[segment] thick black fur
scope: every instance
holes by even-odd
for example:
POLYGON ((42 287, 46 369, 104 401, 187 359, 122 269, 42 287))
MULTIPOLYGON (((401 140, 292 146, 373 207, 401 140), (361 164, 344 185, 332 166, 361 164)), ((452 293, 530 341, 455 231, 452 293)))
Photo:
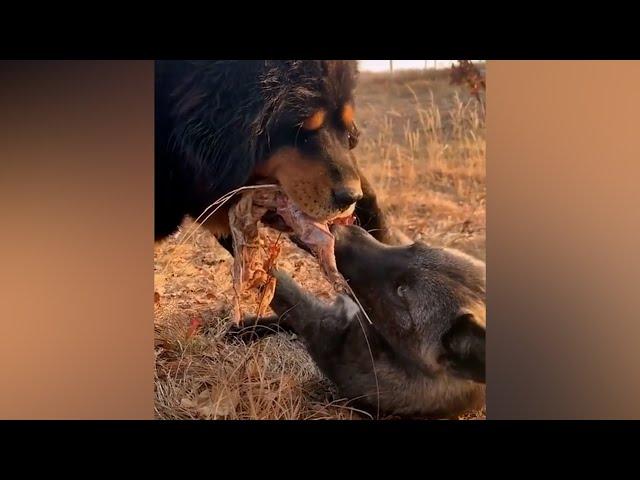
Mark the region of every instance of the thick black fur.
MULTIPOLYGON (((284 145, 297 145, 300 121, 331 100, 350 101, 357 81, 356 62, 339 62, 330 79, 326 76, 327 63, 323 61, 296 61, 244 60, 240 61, 160 61, 156 62, 155 187, 155 239, 159 240, 174 232, 187 214, 196 218, 211 203, 226 193, 253 181, 256 167, 267 160, 272 152, 284 145)), ((362 226, 373 231, 375 236, 384 242, 386 224, 369 183, 361 176, 363 197, 356 205, 356 213, 362 226)), ((225 247, 231 249, 231 241, 225 241, 225 247)))

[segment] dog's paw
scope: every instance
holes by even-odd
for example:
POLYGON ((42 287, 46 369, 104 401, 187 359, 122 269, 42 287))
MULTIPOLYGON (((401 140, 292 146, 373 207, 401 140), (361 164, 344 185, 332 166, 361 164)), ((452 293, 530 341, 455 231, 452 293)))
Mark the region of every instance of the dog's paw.
POLYGON ((252 317, 244 317, 239 325, 233 324, 229 326, 226 333, 226 337, 232 339, 240 339, 246 342, 254 341, 271 334, 278 333, 279 329, 275 323, 277 321, 277 317, 272 318, 268 316, 268 318, 252 316, 252 317))

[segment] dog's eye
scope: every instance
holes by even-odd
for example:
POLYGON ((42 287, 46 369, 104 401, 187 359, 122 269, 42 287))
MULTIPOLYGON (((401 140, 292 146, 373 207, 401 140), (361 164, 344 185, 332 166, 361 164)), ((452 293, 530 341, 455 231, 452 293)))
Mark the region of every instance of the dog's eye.
POLYGON ((398 296, 402 298, 405 298, 407 293, 407 287, 403 285, 401 285, 397 287, 396 291, 398 296))
POLYGON ((358 141, 357 137, 350 133, 348 133, 348 137, 349 147, 351 149, 355 148, 357 145, 358 141))
POLYGON ((358 142, 359 133, 355 125, 355 123, 353 123, 352 127, 347 133, 348 137, 349 147, 351 149, 355 148, 357 146, 358 142))

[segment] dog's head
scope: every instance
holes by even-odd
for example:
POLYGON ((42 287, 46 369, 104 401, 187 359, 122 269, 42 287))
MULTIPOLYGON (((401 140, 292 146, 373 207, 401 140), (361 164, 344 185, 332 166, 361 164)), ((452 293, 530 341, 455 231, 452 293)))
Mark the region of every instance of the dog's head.
POLYGON ((352 212, 356 202, 362 197, 362 190, 359 176, 352 151, 358 143, 358 132, 355 122, 355 107, 353 95, 356 83, 357 66, 355 61, 267 61, 260 79, 260 93, 263 99, 263 106, 259 116, 259 129, 263 153, 257 160, 254 172, 256 177, 276 180, 297 206, 310 216, 320 220, 327 220, 352 212))
POLYGON ((485 383, 485 268, 484 263, 455 250, 435 248, 419 243, 404 246, 392 247, 380 243, 360 227, 333 225, 332 230, 336 238, 336 258, 338 267, 349 283, 372 320, 375 327, 401 357, 407 358, 407 365, 417 365, 427 374, 449 373, 457 377, 485 383))
POLYGON ((269 180, 278 182, 294 202, 307 214, 319 220, 328 220, 349 212, 363 193, 352 149, 357 145, 358 133, 354 120, 355 112, 354 93, 357 77, 357 61, 291 60, 210 61, 200 60, 165 62, 159 64, 160 79, 171 85, 168 95, 172 125, 166 141, 170 148, 180 153, 195 180, 192 194, 204 197, 207 203, 243 184, 269 180))

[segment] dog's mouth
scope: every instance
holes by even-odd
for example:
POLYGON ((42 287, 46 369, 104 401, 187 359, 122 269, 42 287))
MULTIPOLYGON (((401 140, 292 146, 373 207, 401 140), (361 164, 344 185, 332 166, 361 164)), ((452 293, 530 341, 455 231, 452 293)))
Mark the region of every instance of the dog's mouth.
MULTIPOLYGON (((328 220, 319 221, 311 217, 303 211, 279 188, 261 191, 257 190, 251 193, 251 206, 248 210, 244 204, 240 216, 252 222, 259 218, 262 224, 287 232, 291 232, 290 238, 297 244, 317 257, 326 276, 338 291, 346 291, 347 286, 342 276, 337 269, 335 259, 335 241, 334 236, 330 231, 330 226, 337 223, 346 224, 353 223, 355 206, 350 207, 343 212, 328 220), (256 216, 252 218, 251 213, 256 207, 261 210, 256 216)), ((232 216, 234 223, 238 223, 236 211, 232 216)))
MULTIPOLYGON (((264 225, 285 233, 289 233, 293 231, 291 227, 288 225, 283 216, 278 213, 276 209, 270 209, 261 217, 261 221, 264 225)), ((355 223, 356 219, 354 212, 356 206, 352 206, 344 212, 329 220, 319 220, 308 217, 314 222, 326 224, 329 227, 333 225, 351 225, 355 223)), ((293 205, 296 205, 292 202, 293 205)))
MULTIPOLYGON (((314 218, 305 214, 308 218, 310 222, 324 224, 328 227, 332 225, 350 225, 354 224, 356 220, 355 213, 355 203, 342 212, 330 219, 320 219, 314 218)), ((268 210, 260 220, 263 225, 285 233, 289 233, 293 230, 280 213, 278 213, 278 208, 273 207, 268 210)), ((284 209, 302 211, 290 197, 287 197, 287 204, 284 209)))
MULTIPOLYGON (((336 214, 329 218, 318 218, 306 213, 304 208, 296 204, 295 200, 285 192, 285 190, 277 179, 270 177, 265 177, 258 180, 255 185, 266 184, 277 185, 286 201, 285 209, 288 211, 296 210, 300 212, 304 212, 309 221, 320 224, 324 224, 328 227, 335 224, 344 225, 350 225, 356 222, 355 211, 355 203, 351 205, 346 209, 336 214)), ((291 232, 292 230, 278 210, 277 206, 268 206, 270 207, 260 220, 262 224, 271 228, 284 232, 291 232)), ((279 208, 283 208, 281 204, 279 208)))

